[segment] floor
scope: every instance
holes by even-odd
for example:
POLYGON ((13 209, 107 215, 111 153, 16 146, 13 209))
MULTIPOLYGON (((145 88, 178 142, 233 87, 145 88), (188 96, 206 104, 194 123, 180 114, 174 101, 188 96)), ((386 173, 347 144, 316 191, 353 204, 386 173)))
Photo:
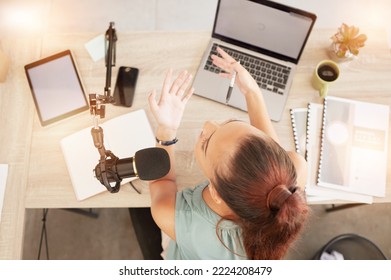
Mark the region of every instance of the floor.
MULTIPOLYGON (((46 217, 46 230, 48 245, 48 253, 49 259, 72 260, 113 260, 117 259, 128 260, 142 260, 143 256, 139 247, 131 221, 128 209, 113 208, 111 209, 93 209, 93 213, 98 214, 98 218, 93 218, 66 210, 56 209, 50 209, 46 217)), ((320 248, 333 238, 341 234, 354 233, 369 239, 378 246, 388 259, 391 259, 391 221, 390 217, 391 209, 391 204, 376 204, 359 206, 347 209, 330 212, 325 211, 330 205, 311 206, 311 216, 301 237, 295 244, 286 257, 289 260, 311 260, 320 248)), ((23 259, 37 259, 39 254, 39 247, 42 229, 43 209, 29 209, 26 214, 25 237, 23 255, 23 259)), ((43 242, 40 259, 47 259, 46 245, 43 242)))
MULTIPOLYGON (((114 1, 86 0, 82 1, 40 0, 33 1, 23 0, 0 0, 0 33, 12 36, 19 36, 26 33, 40 35, 52 32, 105 32, 110 21, 115 21, 117 32, 148 30, 211 30, 217 0, 200 0, 196 1, 174 0, 118 0, 114 1)), ((39 258, 62 259, 142 259, 142 254, 137 242, 128 209, 112 208, 114 209, 91 209, 97 215, 97 219, 67 210, 50 209, 47 214, 45 223, 49 257, 44 246, 39 258)), ((312 211, 311 216, 303 235, 286 257, 288 259, 311 259, 318 250, 329 240, 342 233, 354 233, 367 237, 378 245, 387 257, 391 260, 391 204, 386 204, 360 206, 329 213, 324 210, 330 205, 311 206, 312 211)), ((300 1, 282 0, 281 2, 314 12, 319 16, 315 27, 328 27, 337 28, 343 22, 365 28, 383 26, 388 32, 388 39, 391 47, 391 19, 386 13, 391 10, 391 2, 386 0, 373 1, 367 0, 351 0, 345 1, 331 0, 323 2, 307 0, 300 1)), ((25 236, 23 259, 37 259, 42 228, 43 209, 27 209, 26 213, 25 236)))

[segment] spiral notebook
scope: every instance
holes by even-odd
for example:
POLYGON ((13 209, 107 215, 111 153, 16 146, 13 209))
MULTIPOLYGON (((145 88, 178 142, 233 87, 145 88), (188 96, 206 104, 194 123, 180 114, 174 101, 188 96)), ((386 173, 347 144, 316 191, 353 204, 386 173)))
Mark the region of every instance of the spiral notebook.
POLYGON ((320 165, 321 137, 323 117, 323 104, 309 103, 307 108, 306 149, 306 157, 308 169, 307 170, 307 180, 305 188, 307 197, 307 201, 323 201, 327 200, 342 201, 352 201, 362 203, 372 203, 374 197, 367 195, 359 194, 336 189, 327 188, 319 185, 317 181, 318 169, 320 165))
POLYGON ((387 169, 388 136, 389 128, 389 106, 340 98, 329 96, 324 101, 323 120, 317 184, 327 188, 360 194, 381 197, 385 196, 387 169))
POLYGON ((308 109, 306 108, 295 108, 290 110, 291 122, 295 147, 296 152, 300 154, 304 157, 305 157, 306 153, 306 142, 307 120, 307 113, 308 109))

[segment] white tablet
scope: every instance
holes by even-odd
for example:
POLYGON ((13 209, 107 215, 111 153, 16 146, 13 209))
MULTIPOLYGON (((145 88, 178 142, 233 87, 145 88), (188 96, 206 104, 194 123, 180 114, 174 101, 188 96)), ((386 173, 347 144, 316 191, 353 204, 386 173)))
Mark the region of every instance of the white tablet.
POLYGON ((88 109, 89 107, 86 97, 76 65, 70 50, 67 50, 31 63, 25 66, 25 70, 38 115, 42 126, 45 126, 77 114, 88 109))

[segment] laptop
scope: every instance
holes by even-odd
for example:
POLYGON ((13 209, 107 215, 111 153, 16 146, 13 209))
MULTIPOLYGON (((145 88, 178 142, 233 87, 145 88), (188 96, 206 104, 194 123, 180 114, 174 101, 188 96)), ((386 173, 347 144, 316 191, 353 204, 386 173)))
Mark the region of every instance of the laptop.
MULTIPOLYGON (((257 82, 263 94, 270 118, 274 121, 279 121, 282 116, 297 65, 316 20, 316 15, 312 13, 269 1, 259 0, 219 0, 217 7, 211 40, 205 52, 198 69, 193 84, 195 94, 225 104, 230 80, 219 76, 220 69, 214 66, 210 58, 211 54, 217 54, 216 47, 219 46, 243 65, 247 69, 257 82)), ((235 85, 233 92, 227 105, 247 111, 246 100, 235 85)))

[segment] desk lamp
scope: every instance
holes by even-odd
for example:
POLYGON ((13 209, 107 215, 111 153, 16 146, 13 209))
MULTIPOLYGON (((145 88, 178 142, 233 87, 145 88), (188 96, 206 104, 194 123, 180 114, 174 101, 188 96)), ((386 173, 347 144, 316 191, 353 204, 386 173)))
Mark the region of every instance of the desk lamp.
POLYGON ((98 118, 105 118, 105 104, 112 104, 116 101, 111 94, 111 71, 113 66, 115 66, 116 52, 116 41, 118 40, 114 26, 114 22, 111 22, 105 36, 107 49, 105 58, 106 74, 106 83, 104 89, 104 95, 93 94, 89 94, 90 109, 90 113, 93 117, 93 127, 91 131, 95 147, 97 148, 100 155, 99 161, 94 170, 95 175, 102 185, 104 185, 110 193, 115 193, 119 191, 121 179, 132 177, 137 177, 143 180, 156 180, 166 175, 170 169, 170 162, 168 153, 163 148, 147 148, 136 152, 135 156, 130 158, 120 159, 114 155, 111 151, 105 149, 103 141, 103 130, 98 124, 98 118))

